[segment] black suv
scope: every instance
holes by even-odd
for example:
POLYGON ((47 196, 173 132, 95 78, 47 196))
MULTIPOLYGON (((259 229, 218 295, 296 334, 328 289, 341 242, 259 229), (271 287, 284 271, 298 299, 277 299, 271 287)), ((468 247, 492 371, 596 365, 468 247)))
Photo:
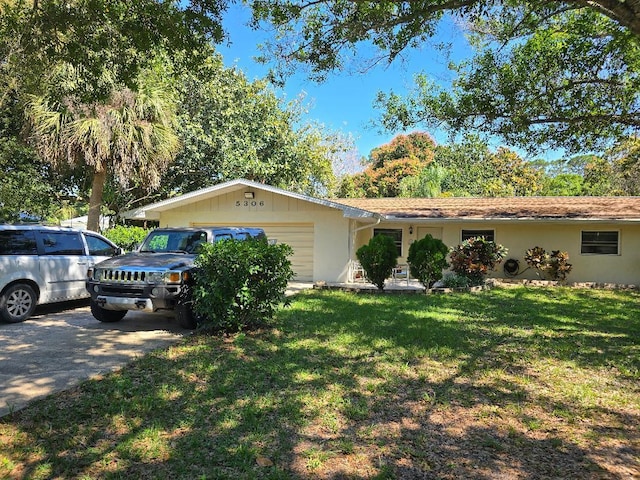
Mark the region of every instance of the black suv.
POLYGON ((225 239, 243 240, 261 238, 266 238, 264 231, 258 228, 211 227, 209 228, 160 228, 149 233, 138 250, 126 255, 101 262, 89 270, 86 287, 91 295, 91 310, 94 317, 101 322, 115 322, 121 320, 129 310, 153 312, 160 310, 175 310, 181 326, 185 328, 195 328, 197 323, 190 306, 189 288, 193 283, 194 262, 202 243, 211 243, 225 239))

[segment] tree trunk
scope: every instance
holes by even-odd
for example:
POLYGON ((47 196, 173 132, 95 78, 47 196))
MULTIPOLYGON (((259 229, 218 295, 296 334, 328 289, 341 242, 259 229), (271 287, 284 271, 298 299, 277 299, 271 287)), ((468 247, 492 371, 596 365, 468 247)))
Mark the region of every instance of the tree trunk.
POLYGON ((106 169, 102 166, 99 165, 95 167, 93 178, 91 193, 89 201, 89 207, 87 225, 87 230, 99 231, 100 223, 100 217, 102 202, 102 198, 106 177, 106 169))

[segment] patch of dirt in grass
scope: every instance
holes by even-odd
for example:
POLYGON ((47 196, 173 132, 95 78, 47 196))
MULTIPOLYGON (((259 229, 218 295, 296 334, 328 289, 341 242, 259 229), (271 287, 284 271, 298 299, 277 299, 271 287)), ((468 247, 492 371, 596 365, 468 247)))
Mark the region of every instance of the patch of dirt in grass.
POLYGON ((616 428, 618 435, 635 440, 635 448, 627 442, 616 441, 609 436, 585 442, 589 427, 567 426, 557 419, 545 418, 542 412, 534 412, 546 427, 532 430, 516 418, 499 416, 486 418, 477 411, 479 407, 467 408, 457 406, 432 409, 426 406, 412 416, 388 419, 389 411, 360 424, 355 424, 339 438, 335 436, 330 438, 320 429, 311 426, 304 431, 303 439, 296 446, 290 467, 299 478, 333 479, 349 478, 448 479, 580 479, 589 480, 640 478, 637 443, 637 424, 616 428), (344 452, 335 447, 342 442, 353 444, 352 451, 344 452))
MULTIPOLYGON (((317 421, 302 429, 288 467, 298 478, 331 479, 395 478, 400 479, 571 479, 592 480, 640 478, 640 438, 637 412, 618 410, 614 412, 598 411, 583 417, 558 416, 551 405, 547 406, 533 402, 513 403, 493 403, 470 394, 466 398, 474 398, 466 405, 457 400, 436 404, 430 395, 425 395, 423 400, 415 400, 416 392, 412 391, 408 399, 398 395, 389 397, 376 404, 371 397, 368 418, 340 422, 347 427, 339 432, 330 432, 317 421), (349 445, 348 450, 341 449, 339 445, 349 445)), ((468 384, 464 388, 474 391, 473 386, 468 384)))

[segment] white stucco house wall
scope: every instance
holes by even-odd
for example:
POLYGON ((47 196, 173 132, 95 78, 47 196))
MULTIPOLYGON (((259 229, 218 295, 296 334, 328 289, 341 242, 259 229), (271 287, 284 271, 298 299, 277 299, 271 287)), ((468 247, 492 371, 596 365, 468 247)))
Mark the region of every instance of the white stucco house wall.
MULTIPOLYGON (((430 233, 452 248, 468 236, 483 235, 508 248, 507 258, 518 260, 520 268, 515 278, 537 279, 537 272, 527 268, 524 258, 525 251, 538 245, 548 251, 557 250, 568 251, 573 268, 567 281, 630 284, 640 284, 640 197, 520 197, 498 198, 425 198, 319 199, 243 179, 238 179, 158 202, 126 213, 124 218, 159 221, 160 226, 252 226, 264 228, 269 238, 293 247, 292 266, 299 281, 349 282, 356 250, 375 234, 387 234, 395 237, 399 254, 398 263, 405 263, 410 243, 430 233)), ((505 274, 501 268, 491 275, 504 278, 505 274)))

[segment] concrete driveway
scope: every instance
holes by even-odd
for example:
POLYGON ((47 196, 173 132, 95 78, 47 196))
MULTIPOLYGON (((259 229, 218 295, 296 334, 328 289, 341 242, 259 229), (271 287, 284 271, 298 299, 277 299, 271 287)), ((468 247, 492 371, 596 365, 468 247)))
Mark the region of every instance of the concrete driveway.
POLYGON ((99 322, 92 317, 87 302, 39 306, 34 316, 23 323, 13 324, 0 323, 0 417, 25 407, 30 401, 73 386, 84 380, 99 374, 112 371, 151 350, 168 346, 191 332, 180 327, 172 314, 150 314, 131 312, 120 322, 108 324, 99 322))

